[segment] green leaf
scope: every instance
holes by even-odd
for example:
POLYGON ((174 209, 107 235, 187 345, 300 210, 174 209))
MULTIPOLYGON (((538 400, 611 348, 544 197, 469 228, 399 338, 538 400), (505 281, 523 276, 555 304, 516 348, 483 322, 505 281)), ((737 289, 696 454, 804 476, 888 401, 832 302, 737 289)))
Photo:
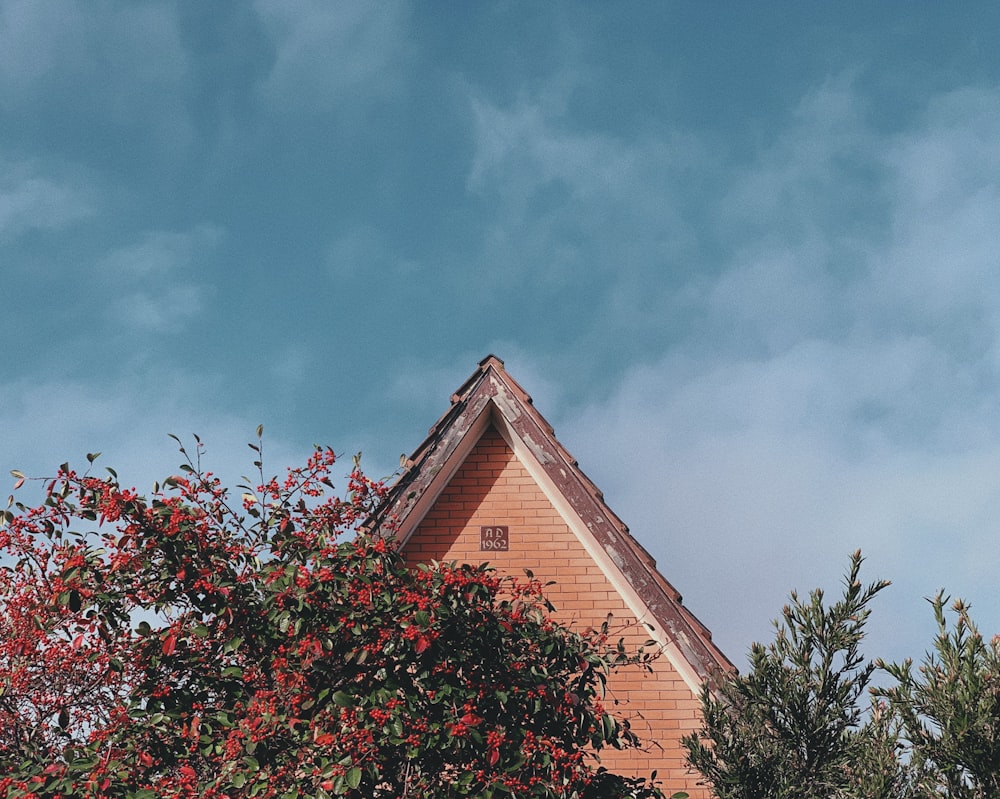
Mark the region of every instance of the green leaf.
POLYGON ((355 703, 354 698, 350 695, 343 691, 336 691, 333 695, 333 699, 336 705, 343 707, 354 707, 355 703))
POLYGON ((362 769, 354 765, 346 774, 346 784, 352 789, 357 789, 361 783, 362 775, 362 769))
POLYGON ((615 728, 615 724, 614 720, 610 714, 604 714, 602 718, 603 735, 605 741, 609 741, 613 739, 615 728))

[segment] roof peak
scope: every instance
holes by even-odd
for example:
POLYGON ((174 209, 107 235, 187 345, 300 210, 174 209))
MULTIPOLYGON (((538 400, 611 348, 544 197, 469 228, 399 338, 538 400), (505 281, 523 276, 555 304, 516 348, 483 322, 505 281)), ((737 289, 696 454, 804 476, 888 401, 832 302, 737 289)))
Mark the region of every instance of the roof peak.
POLYGON ((592 542, 644 604, 700 680, 706 678, 714 668, 730 669, 732 665, 711 641, 711 634, 681 602, 681 595, 656 569, 654 559, 629 533, 627 526, 605 503, 599 488, 584 474, 571 454, 556 439, 553 428, 533 406, 530 396, 504 368, 502 360, 491 354, 478 363, 478 368, 451 397, 451 406, 431 429, 428 436, 406 461, 406 467, 392 488, 377 517, 396 519, 400 544, 405 543, 488 427, 494 425, 546 492, 558 498, 567 515, 567 522, 584 539, 592 542))
POLYGON ((518 393, 525 402, 532 404, 532 398, 505 369, 504 361, 492 353, 478 362, 478 367, 456 391, 450 397, 452 405, 459 403, 475 392, 477 386, 491 374, 504 383, 512 390, 518 393))
POLYGON ((491 353, 481 360, 479 362, 478 366, 484 370, 490 368, 495 368, 502 371, 504 370, 504 361, 495 355, 491 353))

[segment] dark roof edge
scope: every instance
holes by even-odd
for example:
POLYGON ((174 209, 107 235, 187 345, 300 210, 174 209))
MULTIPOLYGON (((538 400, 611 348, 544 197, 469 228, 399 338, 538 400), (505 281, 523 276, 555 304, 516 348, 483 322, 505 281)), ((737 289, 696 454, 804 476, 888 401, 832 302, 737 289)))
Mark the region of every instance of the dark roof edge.
POLYGON ((416 525, 406 523, 427 490, 451 475, 440 475, 463 440, 477 426, 483 426, 483 413, 493 408, 531 451, 532 455, 619 570, 694 671, 703 681, 718 670, 734 670, 733 665, 711 640, 711 632, 682 604, 680 593, 657 571, 654 559, 630 534, 626 525, 605 503, 601 492, 583 472, 574 458, 555 437, 553 428, 535 408, 528 393, 505 371, 503 361, 490 354, 451 397, 451 406, 431 428, 428 435, 409 458, 373 522, 374 526, 391 517, 400 526, 401 544, 416 525))

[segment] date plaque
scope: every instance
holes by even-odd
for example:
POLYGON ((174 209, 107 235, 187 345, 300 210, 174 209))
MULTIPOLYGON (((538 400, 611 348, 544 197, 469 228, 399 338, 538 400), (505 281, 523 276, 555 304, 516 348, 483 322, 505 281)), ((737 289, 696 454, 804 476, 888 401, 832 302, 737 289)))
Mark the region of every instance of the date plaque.
POLYGON ((481 526, 480 551, 509 551, 509 527, 505 525, 492 525, 490 526, 481 526))

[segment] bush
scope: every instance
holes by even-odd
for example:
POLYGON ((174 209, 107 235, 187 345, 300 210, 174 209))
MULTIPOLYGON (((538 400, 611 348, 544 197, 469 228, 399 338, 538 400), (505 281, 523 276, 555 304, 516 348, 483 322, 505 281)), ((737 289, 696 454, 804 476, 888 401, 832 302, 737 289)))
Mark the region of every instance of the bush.
POLYGON ((240 486, 239 500, 200 465, 202 443, 182 467, 145 497, 123 486, 110 468, 103 478, 62 466, 39 506, 8 505, 0 544, 0 796, 13 797, 360 797, 652 797, 660 794, 651 784, 603 771, 593 756, 603 748, 634 746, 635 736, 601 704, 608 670, 650 657, 609 645, 606 630, 580 634, 553 622, 538 580, 503 577, 484 565, 433 564, 409 569, 392 546, 391 530, 359 530, 386 490, 353 468, 344 498, 332 494, 333 451, 323 448, 281 480, 263 478, 258 431, 255 484, 240 486))

